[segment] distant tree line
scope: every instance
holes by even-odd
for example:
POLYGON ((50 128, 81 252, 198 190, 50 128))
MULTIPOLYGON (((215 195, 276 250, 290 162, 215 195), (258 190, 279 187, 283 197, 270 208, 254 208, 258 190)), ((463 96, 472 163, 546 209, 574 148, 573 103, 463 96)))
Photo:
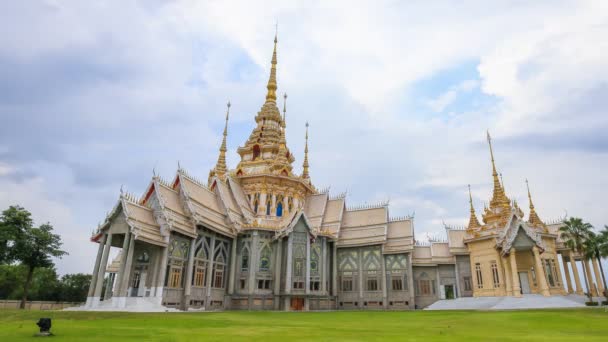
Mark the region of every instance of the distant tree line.
MULTIPOLYGON (((53 267, 42 267, 35 269, 27 296, 28 300, 41 301, 80 302, 85 301, 91 279, 91 275, 87 274, 67 274, 59 277, 53 267)), ((23 297, 24 284, 27 277, 27 267, 23 265, 0 265, 0 299, 21 300, 23 297)))
POLYGON ((62 244, 60 236, 53 233, 53 226, 48 222, 35 228, 30 212, 19 206, 11 206, 0 214, 0 299, 21 299, 20 308, 24 308, 27 300, 78 301, 85 301, 91 276, 83 274, 68 274, 59 278, 54 268, 53 258, 60 258, 68 253, 61 249, 62 244))

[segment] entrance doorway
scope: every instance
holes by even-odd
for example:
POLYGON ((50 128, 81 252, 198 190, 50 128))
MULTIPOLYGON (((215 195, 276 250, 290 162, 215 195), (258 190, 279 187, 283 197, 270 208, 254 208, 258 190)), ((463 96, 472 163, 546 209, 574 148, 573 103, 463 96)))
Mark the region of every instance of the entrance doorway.
POLYGON ((293 311, 302 311, 304 307, 304 298, 299 298, 295 297, 297 298, 291 298, 291 302, 290 309, 293 311))
POLYGON ((445 285, 445 295, 446 299, 453 299, 455 298, 454 293, 454 285, 445 285))
POLYGON ((529 283, 528 272, 518 272, 520 284, 522 294, 530 294, 531 292, 529 283))

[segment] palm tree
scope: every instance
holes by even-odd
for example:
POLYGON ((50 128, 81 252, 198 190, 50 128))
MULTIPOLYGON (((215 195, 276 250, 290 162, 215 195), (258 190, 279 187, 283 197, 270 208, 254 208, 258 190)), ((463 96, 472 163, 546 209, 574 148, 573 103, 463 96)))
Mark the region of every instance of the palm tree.
POLYGON ((605 290, 604 296, 608 299, 608 284, 606 281, 605 275, 602 264, 602 258, 608 257, 608 226, 605 225, 603 230, 600 233, 600 239, 598 249, 598 259, 605 290))
MULTIPOLYGON (((565 223, 560 229, 561 234, 560 235, 566 246, 580 255, 586 258, 585 253, 585 242, 592 233, 593 226, 589 223, 583 222, 581 218, 576 218, 572 217, 562 223, 565 223)), ((586 276, 584 276, 586 287, 588 289, 587 294, 589 301, 592 301, 592 293, 586 276)), ((582 263, 584 272, 588 272, 584 262, 582 263)), ((576 267, 576 264, 571 266, 576 267)))
MULTIPOLYGON (((602 265, 601 260, 602 255, 601 251, 602 245, 606 243, 604 238, 608 236, 608 232, 605 231, 606 234, 596 234, 590 231, 590 234, 586 241, 584 241, 584 252, 586 260, 592 260, 596 259, 599 260, 599 265, 602 277, 602 279, 596 279, 598 282, 603 280, 603 283, 606 284, 602 265)), ((602 293, 605 295, 607 293, 602 293)))

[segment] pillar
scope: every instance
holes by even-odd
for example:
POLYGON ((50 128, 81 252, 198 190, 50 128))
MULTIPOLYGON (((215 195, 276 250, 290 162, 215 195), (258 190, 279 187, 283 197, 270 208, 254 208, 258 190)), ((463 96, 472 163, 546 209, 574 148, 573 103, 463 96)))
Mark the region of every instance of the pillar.
POLYGON ((592 259, 594 271, 597 287, 598 295, 600 295, 604 293, 604 285, 602 280, 601 273, 599 267, 597 258, 592 259))
POLYGON ((230 266, 229 275, 228 294, 231 295, 234 293, 235 287, 235 280, 237 269, 236 271, 237 265, 237 246, 238 240, 236 236, 231 243, 231 247, 230 266))
MULTIPOLYGON (((517 270, 516 253, 515 249, 511 247, 509 259, 510 257, 511 274, 512 278, 513 294, 514 297, 521 297, 521 289, 517 270)), ((474 268, 472 271, 475 272, 474 268)))
POLYGON ((106 287, 104 295, 104 301, 106 301, 110 299, 112 294, 112 289, 114 278, 115 273, 109 273, 108 276, 108 278, 106 282, 106 287))
POLYGON ((158 279, 159 269, 159 263, 160 255, 159 253, 160 251, 158 247, 154 249, 154 253, 152 255, 150 265, 151 265, 150 269, 152 269, 152 276, 150 293, 150 297, 154 297, 156 295, 156 291, 158 279))
POLYGON ((274 287, 274 309, 279 311, 280 307, 280 289, 281 279, 282 257, 282 238, 279 238, 277 243, 276 260, 274 267, 274 279, 273 283, 274 287))
MULTIPOLYGON (((287 262, 286 267, 286 276, 285 291, 288 295, 289 294, 291 293, 292 283, 292 263, 293 265, 292 258, 293 238, 293 234, 290 234, 288 238, 287 254, 286 261, 287 262)), ((288 306, 285 308, 287 309, 290 307, 288 306)))
POLYGON ((380 254, 381 258, 381 263, 382 263, 381 267, 382 277, 381 279, 382 293, 383 296, 382 301, 383 306, 386 310, 388 307, 388 300, 387 281, 387 277, 386 266, 385 257, 382 253, 380 254))
POLYGON ((124 264, 123 275, 121 279, 121 284, 119 284, 119 296, 121 297, 119 300, 119 307, 124 307, 126 304, 126 297, 129 297, 128 291, 133 257, 135 245, 135 236, 132 234, 128 234, 130 235, 128 247, 128 253, 127 251, 124 264))
POLYGON ((304 310, 307 311, 309 310, 309 303, 310 301, 308 296, 310 293, 310 259, 311 255, 310 250, 310 237, 307 233, 306 246, 306 257, 305 278, 305 294, 307 295, 305 298, 304 306, 304 310))
POLYGON ((100 265, 99 265, 97 277, 96 281, 95 290, 93 295, 94 299, 94 305, 100 301, 101 294, 105 273, 107 267, 107 263, 111 247, 112 235, 111 233, 108 233, 105 241, 105 245, 100 265))
POLYGON ((590 264, 588 259, 582 261, 584 264, 585 273, 589 287, 588 292, 592 294, 594 296, 598 296, 597 289, 594 284, 592 275, 591 274, 591 269, 590 264))
MULTIPOLYGON (((338 295, 338 291, 337 276, 338 275, 337 268, 337 260, 338 256, 337 249, 337 240, 332 243, 332 292, 332 296, 336 297, 338 295)), ((337 302, 337 297, 336 299, 336 304, 337 302)))
POLYGON ((557 252, 554 256, 554 259, 555 267, 557 270, 558 283, 560 287, 560 292, 561 290, 562 295, 565 295, 567 293, 564 288, 563 277, 562 273, 561 268, 558 261, 557 252))
POLYGON ((544 296, 550 296, 549 290, 546 277, 545 270, 543 266, 537 246, 534 246, 532 249, 534 255, 535 261, 535 265, 536 275, 541 294, 544 296))
POLYGON ((411 308, 415 308, 415 295, 414 280, 413 265, 413 261, 412 252, 408 253, 408 263, 407 267, 408 277, 409 287, 408 285, 409 293, 409 307, 411 308))
POLYGON ((205 309, 210 308, 210 304, 211 290, 213 283, 213 269, 214 265, 215 243, 215 235, 211 235, 210 250, 208 261, 206 291, 206 293, 204 305, 205 309))
POLYGON ((320 289, 325 296, 327 293, 327 287, 329 272, 328 273, 329 266, 329 262, 327 258, 327 238, 323 237, 322 240, 322 261, 320 267, 321 265, 321 285, 320 289))
POLYGON ((512 296, 513 294, 512 277, 510 265, 509 260, 506 256, 502 256, 502 263, 504 271, 504 276, 506 287, 506 295, 508 296, 512 296))
POLYGON ((98 252, 96 258, 88 293, 86 305, 87 307, 91 305, 92 298, 94 294, 95 290, 95 286, 97 282, 97 275, 99 270, 100 264, 106 241, 107 236, 105 233, 101 242, 99 242, 98 252))
POLYGON ((564 272, 565 272, 564 276, 566 280, 567 288, 567 292, 570 294, 574 293, 574 289, 573 289, 571 276, 569 271, 567 258, 563 255, 562 256, 562 261, 564 268, 564 272))
POLYGON ((458 259, 456 255, 455 257, 455 272, 456 282, 455 287, 456 285, 455 293, 455 297, 458 298, 462 296, 461 293, 461 281, 458 263, 458 259))
POLYGON ((196 242, 196 238, 193 238, 190 243, 188 258, 186 269, 184 291, 182 297, 181 310, 186 311, 188 310, 190 302, 191 289, 193 272, 194 255, 194 251, 196 242))
POLYGON ((569 252, 569 257, 573 273, 576 286, 576 294, 580 295, 584 295, 583 289, 581 285, 580 278, 577 265, 572 251, 569 252))

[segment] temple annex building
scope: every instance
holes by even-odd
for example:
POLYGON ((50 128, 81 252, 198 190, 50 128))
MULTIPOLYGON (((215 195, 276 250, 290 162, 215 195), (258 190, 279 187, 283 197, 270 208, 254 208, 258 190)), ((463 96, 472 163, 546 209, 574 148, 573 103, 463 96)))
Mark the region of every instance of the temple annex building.
MULTIPOLYGON (((302 174, 295 174, 293 168, 295 159, 286 142, 285 107, 282 114, 277 105, 277 42, 275 38, 265 102, 255 117, 256 126, 238 150, 240 161, 234 170, 226 166, 228 111, 218 159, 205 184, 179 167, 170 183, 155 175, 141 198, 122 192, 115 206, 90 238, 99 245, 86 307, 91 310, 143 306, 214 310, 276 310, 407 309, 423 308, 440 299, 476 296, 520 296, 531 293, 549 296, 583 292, 576 263, 581 258, 565 247, 558 234, 560 223, 545 224, 536 212, 529 192, 529 212, 527 219, 518 204, 508 198, 497 172, 490 138, 493 194, 479 221, 471 200, 469 226, 461 228, 446 227, 446 242, 415 243, 414 217, 390 217, 388 203, 361 207, 347 207, 344 194, 333 196, 316 188, 309 174, 307 131, 302 174), (121 248, 121 252, 113 261, 109 259, 110 247, 121 248), (564 277, 558 260, 561 256, 566 267, 564 277)), ((591 290, 603 291, 601 282, 591 290)))

